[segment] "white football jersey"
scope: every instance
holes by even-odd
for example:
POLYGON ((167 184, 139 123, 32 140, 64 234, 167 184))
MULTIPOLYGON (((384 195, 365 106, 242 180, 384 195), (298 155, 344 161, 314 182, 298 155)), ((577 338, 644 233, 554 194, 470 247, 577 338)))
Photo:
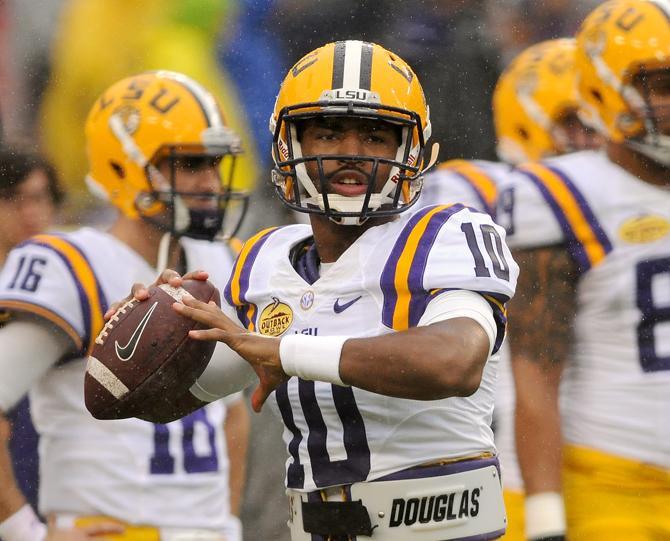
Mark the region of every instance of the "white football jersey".
MULTIPOLYGON (((504 338, 504 303, 513 294, 518 270, 504 242, 504 232, 486 215, 456 204, 430 207, 402 215, 398 220, 368 229, 326 272, 312 283, 303 277, 319 272, 304 258, 306 268, 298 272, 290 260, 294 248, 313 235, 309 226, 297 225, 265 230, 248 241, 239 256, 224 295, 230 304, 237 307, 238 317, 247 328, 271 336, 292 333, 362 337, 383 335, 416 326, 431 299, 445 290, 462 289, 479 292, 491 303, 498 326, 496 351, 504 338)), ((440 459, 462 457, 495 450, 490 428, 496 367, 496 361, 488 361, 479 390, 470 397, 427 401, 393 398, 350 387, 344 387, 292 377, 273 394, 273 407, 285 424, 284 437, 289 453, 286 482, 291 489, 310 491, 319 488, 375 479, 407 468, 440 459)))
POLYGON ((511 170, 511 166, 500 162, 494 162, 479 160, 468 161, 464 160, 450 160, 438 166, 424 178, 424 185, 417 206, 421 207, 436 204, 460 203, 487 212, 494 217, 497 205, 497 186, 511 170))
POLYGON ((500 223, 506 222, 511 247, 522 248, 563 244, 573 257, 581 274, 578 286, 574 349, 563 379, 561 395, 565 439, 569 442, 666 468, 670 467, 670 191, 642 181, 610 161, 605 152, 585 151, 523 166, 501 188, 513 203, 505 217, 499 214, 500 223))
MULTIPOLYGON (((30 397, 34 423, 39 433, 40 481, 39 509, 44 516, 53 512, 80 515, 106 515, 131 523, 163 527, 225 529, 228 513, 228 462, 223 431, 225 405, 218 401, 180 420, 166 425, 154 424, 136 419, 101 421, 94 419, 85 407, 83 390, 87 349, 103 325, 102 317, 110 303, 125 298, 134 282, 152 283, 158 273, 142 257, 111 235, 89 228, 84 228, 74 233, 37 236, 22 244, 11 252, 0 277, 0 307, 35 314, 50 321, 68 334, 80 350, 76 358, 64 359, 31 388, 30 397)), ((209 268, 214 284, 226 284, 232 265, 232 257, 224 245, 189 239, 181 239, 189 269, 209 268)))
MULTIPOLYGON (((440 165, 432 172, 426 176, 418 205, 423 206, 457 202, 486 212, 494 216, 498 202, 498 186, 511 171, 511 166, 502 162, 451 160, 440 165)), ((508 343, 504 342, 498 353, 499 359, 498 377, 496 382, 493 424, 494 438, 501 466, 503 484, 505 488, 517 491, 523 491, 523 483, 517 460, 514 429, 514 417, 515 391, 508 343)))

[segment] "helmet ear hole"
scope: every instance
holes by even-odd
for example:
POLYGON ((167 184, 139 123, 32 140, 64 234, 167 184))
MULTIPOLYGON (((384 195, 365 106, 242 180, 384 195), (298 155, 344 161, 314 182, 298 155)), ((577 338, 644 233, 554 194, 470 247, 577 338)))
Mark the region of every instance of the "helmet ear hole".
POLYGON ((125 173, 125 169, 119 163, 114 161, 110 161, 109 163, 110 167, 117 176, 120 179, 124 179, 126 175, 125 173))
POLYGON ((530 139, 530 137, 528 131, 522 126, 518 126, 517 128, 517 132, 522 139, 526 140, 526 141, 530 139))
POLYGON ((590 92, 594 99, 596 99, 599 103, 603 104, 604 100, 601 93, 598 89, 594 88, 590 88, 590 92))

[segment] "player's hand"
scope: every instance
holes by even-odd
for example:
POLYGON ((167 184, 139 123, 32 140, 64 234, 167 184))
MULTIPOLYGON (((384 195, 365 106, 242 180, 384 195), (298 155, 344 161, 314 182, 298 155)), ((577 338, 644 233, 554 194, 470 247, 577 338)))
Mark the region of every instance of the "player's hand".
MULTIPOLYGON (((168 284, 173 287, 177 288, 182 286, 183 281, 192 279, 205 281, 209 278, 209 274, 205 271, 201 270, 192 271, 182 276, 177 272, 171 269, 166 269, 159 275, 152 285, 153 286, 168 284)), ((107 321, 111 319, 119 308, 134 298, 141 301, 148 299, 149 295, 148 287, 141 283, 135 283, 132 287, 129 295, 120 301, 113 303, 104 315, 104 320, 107 321)))
POLYGON ((47 536, 45 541, 85 541, 93 539, 97 541, 111 540, 113 538, 107 535, 116 535, 124 533, 124 527, 117 523, 109 521, 102 522, 98 524, 79 528, 71 528, 65 529, 56 527, 54 518, 49 519, 47 536))
POLYGON ((280 358, 279 339, 248 332, 241 328, 226 316, 214 302, 204 303, 189 295, 185 295, 182 299, 183 303, 174 303, 173 308, 179 313, 209 327, 204 330, 191 330, 188 335, 195 340, 214 340, 223 342, 251 364, 259 379, 259 384, 252 394, 251 400, 254 411, 259 412, 269 395, 283 382, 289 379, 282 367, 280 358))

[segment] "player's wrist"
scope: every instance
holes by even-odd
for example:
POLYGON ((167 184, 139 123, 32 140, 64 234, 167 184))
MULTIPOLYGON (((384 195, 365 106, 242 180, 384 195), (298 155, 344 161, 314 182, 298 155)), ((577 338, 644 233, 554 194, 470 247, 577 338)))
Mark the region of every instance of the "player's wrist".
POLYGON ((534 541, 560 541, 565 538, 566 524, 564 505, 562 495, 557 492, 544 492, 525 496, 525 526, 527 539, 534 541))
POLYGON ((45 541, 47 534, 47 526, 41 522, 29 504, 26 504, 12 515, 0 523, 0 538, 4 541, 45 541))
POLYGON ((298 334, 283 337, 280 342, 280 359, 283 370, 288 376, 297 376, 303 379, 327 382, 342 386, 347 386, 342 380, 339 373, 340 356, 344 343, 349 337, 338 336, 318 337, 298 334))

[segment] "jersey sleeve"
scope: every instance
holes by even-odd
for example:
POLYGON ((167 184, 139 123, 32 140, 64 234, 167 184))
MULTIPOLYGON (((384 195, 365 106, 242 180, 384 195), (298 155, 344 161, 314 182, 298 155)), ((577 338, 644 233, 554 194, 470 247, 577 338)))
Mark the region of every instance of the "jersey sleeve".
POLYGON ((508 244, 513 249, 526 249, 563 243, 564 239, 562 230, 545 198, 533 178, 524 171, 518 169, 513 172, 500 184, 496 215, 497 221, 506 230, 508 244))
POLYGON ((48 321, 64 331, 73 341, 77 351, 83 353, 90 347, 98 332, 103 326, 103 315, 107 308, 105 300, 91 267, 83 254, 74 246, 59 236, 43 235, 29 240, 11 251, 0 276, 0 308, 9 312, 20 312, 32 314, 48 321))
POLYGON ((499 172, 501 168, 509 169, 509 167, 499 164, 461 160, 451 160, 441 165, 433 172, 426 176, 419 206, 460 203, 483 211, 493 215, 496 209, 497 187, 499 172))
POLYGON ((564 161, 560 158, 542 163, 532 163, 521 165, 501 188, 497 218, 507 231, 510 246, 514 249, 526 249, 561 244, 565 245, 581 273, 601 262, 612 246, 583 190, 575 183, 568 171, 575 167, 568 159, 575 159, 566 155, 564 161))
POLYGON ((272 227, 261 231, 246 241, 241 249, 233 266, 229 279, 223 292, 222 310, 233 319, 240 322, 243 327, 251 331, 256 331, 255 322, 258 309, 256 305, 248 301, 246 297, 249 286, 249 280, 253 266, 262 247, 271 235, 281 228, 272 227))
POLYGON ((398 238, 382 273, 383 309, 382 319, 385 325, 396 330, 403 330, 417 325, 428 304, 435 296, 447 291, 468 290, 482 295, 492 307, 498 330, 495 352, 502 342, 506 323, 505 303, 513 296, 518 275, 518 268, 506 244, 504 229, 495 224, 488 214, 456 204, 428 207, 419 211, 408 221, 398 238))

